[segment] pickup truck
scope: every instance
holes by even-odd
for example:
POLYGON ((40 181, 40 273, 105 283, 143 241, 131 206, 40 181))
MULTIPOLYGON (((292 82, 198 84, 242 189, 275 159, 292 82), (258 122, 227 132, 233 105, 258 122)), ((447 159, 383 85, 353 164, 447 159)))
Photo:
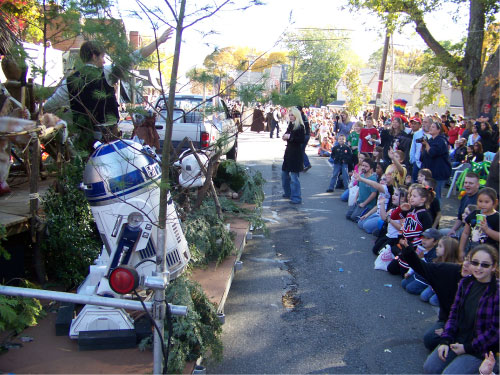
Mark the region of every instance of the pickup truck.
MULTIPOLYGON (((236 160, 237 156, 238 140, 238 130, 236 124, 232 118, 225 102, 219 98, 214 98, 213 103, 203 103, 203 97, 199 95, 189 95, 176 95, 175 100, 173 117, 174 121, 172 132, 172 144, 174 148, 186 137, 190 138, 196 148, 205 149, 211 149, 217 142, 222 149, 222 153, 229 159, 236 160)), ((168 99, 167 97, 159 97, 155 104, 155 109, 161 113, 157 117, 155 126, 160 138, 160 147, 163 147, 163 141, 165 136, 167 112, 166 108, 168 99)))

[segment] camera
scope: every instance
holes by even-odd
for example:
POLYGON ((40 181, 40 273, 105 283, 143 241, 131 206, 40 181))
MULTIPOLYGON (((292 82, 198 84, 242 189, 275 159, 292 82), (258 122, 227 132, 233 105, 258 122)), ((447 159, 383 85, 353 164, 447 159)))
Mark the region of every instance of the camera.
POLYGON ((415 142, 418 143, 422 143, 426 140, 425 139, 423 136, 422 138, 416 139, 415 142))

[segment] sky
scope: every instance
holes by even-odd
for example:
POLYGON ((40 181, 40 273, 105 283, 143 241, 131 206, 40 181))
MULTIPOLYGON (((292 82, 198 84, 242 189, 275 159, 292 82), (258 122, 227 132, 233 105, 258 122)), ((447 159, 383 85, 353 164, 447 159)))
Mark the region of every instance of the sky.
MULTIPOLYGON (((299 28, 327 28, 346 29, 351 41, 351 48, 366 62, 370 55, 384 45, 384 31, 377 17, 365 11, 353 13, 341 9, 347 0, 263 0, 265 5, 253 7, 244 11, 221 12, 185 30, 181 50, 180 73, 184 73, 196 65, 201 67, 205 57, 217 47, 221 48, 230 46, 241 47, 253 47, 262 51, 276 51, 284 49, 276 44, 284 31, 295 31, 299 28), (218 35, 202 36, 200 32, 206 32, 214 29, 218 35)), ((448 39, 457 42, 467 31, 468 15, 465 8, 460 15, 459 25, 453 24, 450 11, 456 11, 456 7, 451 7, 425 19, 429 28, 438 40, 448 39)), ((423 49, 427 47, 412 27, 408 26, 402 32, 394 35, 395 49, 423 49)), ((150 25, 137 20, 125 18, 125 24, 129 31, 138 29, 143 35, 152 34, 150 25)), ((120 0, 121 9, 133 7, 134 0, 120 0)), ((164 1, 159 0, 151 1, 147 4, 157 4, 165 9, 164 1)), ((171 39, 165 48, 173 52, 174 43, 171 39)), ((201 3, 195 0, 192 4, 201 3)))

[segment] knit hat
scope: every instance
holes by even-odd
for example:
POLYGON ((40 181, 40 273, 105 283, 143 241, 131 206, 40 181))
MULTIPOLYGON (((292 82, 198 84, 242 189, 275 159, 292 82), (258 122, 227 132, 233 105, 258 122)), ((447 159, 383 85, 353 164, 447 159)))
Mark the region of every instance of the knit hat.
POLYGON ((400 117, 403 122, 408 123, 408 121, 406 117, 405 116, 405 112, 406 106, 408 102, 404 99, 396 99, 394 102, 394 108, 393 117, 400 117))
POLYGON ((396 117, 400 117, 405 115, 405 109, 408 102, 406 100, 402 99, 396 99, 394 102, 394 116, 396 117))

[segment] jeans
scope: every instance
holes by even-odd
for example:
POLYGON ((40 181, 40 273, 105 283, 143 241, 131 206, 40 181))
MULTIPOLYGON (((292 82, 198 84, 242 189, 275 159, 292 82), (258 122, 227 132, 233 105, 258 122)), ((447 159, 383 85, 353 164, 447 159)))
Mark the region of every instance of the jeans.
POLYGON ((333 172, 328 189, 334 190, 336 185, 339 174, 342 173, 342 176, 344 187, 347 187, 349 182, 348 179, 348 164, 344 163, 345 164, 334 164, 333 167, 333 172))
POLYGON ((447 181, 448 180, 436 180, 436 197, 441 203, 441 194, 442 190, 445 185, 447 181))
POLYGON ((423 291, 422 291, 420 295, 420 299, 425 302, 429 302, 430 298, 435 294, 431 286, 429 286, 423 291))
POLYGON ((419 295, 426 289, 427 285, 417 281, 414 275, 411 275, 411 276, 405 279, 403 279, 401 284, 404 289, 409 293, 412 294, 419 295))
POLYGON ((354 205, 349 207, 347 212, 346 215, 346 219, 353 221, 357 223, 359 220, 359 216, 362 216, 365 211, 369 210, 369 209, 365 207, 360 207, 358 202, 354 205))
POLYGON ((279 123, 274 121, 272 121, 271 124, 270 134, 270 138, 273 138, 274 130, 275 128, 276 130, 276 138, 279 138, 279 132, 280 128, 279 127, 279 123))
POLYGON ((290 198, 293 203, 302 203, 301 194, 301 189, 299 177, 299 173, 293 172, 282 171, 282 185, 284 192, 284 196, 290 198))
POLYGON ((439 300, 437 294, 433 294, 429 300, 429 302, 432 306, 439 307, 440 305, 439 300))
POLYGON ((341 201, 346 202, 348 202, 349 194, 349 189, 346 189, 341 195, 340 197, 341 201))
POLYGON ((478 370, 483 360, 469 354, 464 354, 457 356, 450 348, 446 360, 443 362, 438 356, 437 347, 427 358, 424 364, 424 373, 429 374, 478 374, 478 370))
POLYGON ((304 138, 304 142, 302 145, 302 149, 304 165, 304 168, 310 167, 311 165, 308 157, 305 151, 305 150, 310 138, 310 134, 306 134, 304 138))
POLYGON ((375 213, 363 220, 358 221, 358 224, 359 228, 364 230, 369 234, 373 233, 374 231, 378 229, 379 225, 380 215, 376 213, 375 213))
POLYGON ((318 155, 318 156, 323 157, 330 157, 331 154, 329 154, 331 153, 320 149, 318 155))
POLYGON ((417 182, 418 177, 418 173, 420 169, 415 161, 412 165, 412 182, 415 183, 417 182))
POLYGON ((433 351, 439 344, 441 340, 441 337, 436 334, 435 331, 436 329, 440 329, 444 328, 446 322, 442 321, 437 321, 434 325, 429 328, 424 335, 423 341, 425 346, 429 351, 433 351))

